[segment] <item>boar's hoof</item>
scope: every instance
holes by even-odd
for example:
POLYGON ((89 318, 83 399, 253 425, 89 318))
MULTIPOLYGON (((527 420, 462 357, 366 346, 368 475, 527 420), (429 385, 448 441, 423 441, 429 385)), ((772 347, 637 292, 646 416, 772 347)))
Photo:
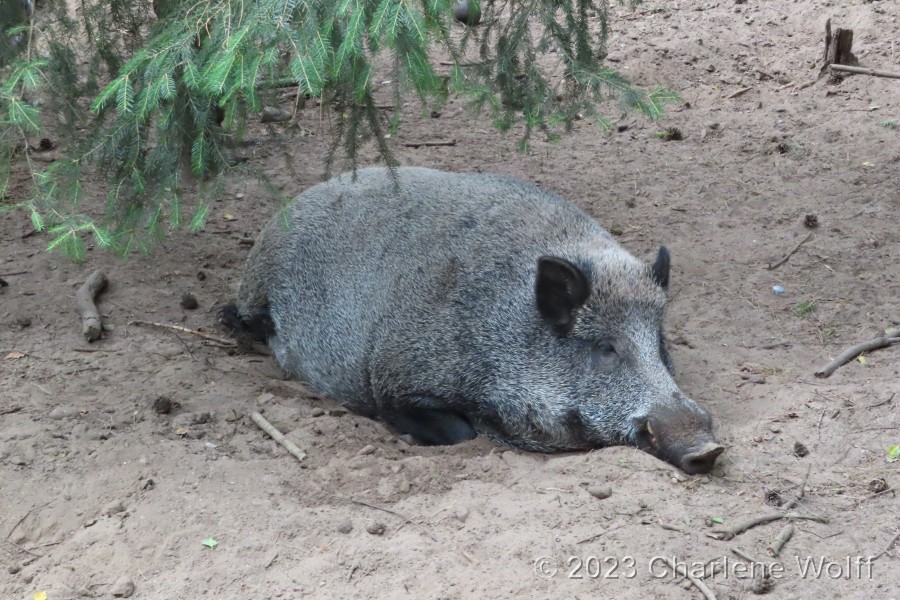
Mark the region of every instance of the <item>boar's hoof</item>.
POLYGON ((711 471, 718 456, 724 451, 724 447, 713 442, 709 442, 697 450, 686 455, 681 459, 679 467, 688 474, 705 474, 711 471))

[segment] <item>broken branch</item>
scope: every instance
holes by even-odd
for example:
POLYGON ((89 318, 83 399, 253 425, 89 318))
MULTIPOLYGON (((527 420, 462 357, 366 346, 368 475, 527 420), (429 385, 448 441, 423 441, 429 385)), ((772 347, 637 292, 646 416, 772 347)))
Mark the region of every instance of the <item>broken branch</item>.
POLYGON ((266 433, 284 448, 299 461, 303 461, 306 457, 306 453, 288 439, 261 415, 259 412, 254 411, 250 413, 251 419, 266 433))
POLYGON ((793 513, 770 513, 772 514, 761 515, 736 524, 730 527, 713 530, 712 534, 716 539, 725 540, 729 540, 743 532, 759 525, 782 519, 799 520, 810 520, 822 523, 829 523, 828 519, 817 515, 793 513))
POLYGON ((830 67, 832 71, 847 72, 857 74, 861 74, 879 77, 895 79, 900 79, 900 73, 896 73, 868 68, 845 65, 837 64, 831 64, 830 67))
POLYGON ((404 143, 404 146, 413 148, 426 147, 454 146, 457 144, 457 140, 455 138, 450 140, 440 141, 441 140, 435 141, 411 142, 404 143))
POLYGON ((767 548, 767 553, 772 557, 778 557, 782 548, 790 539, 794 533, 794 529, 793 525, 789 523, 789 524, 785 526, 773 541, 767 548))
POLYGON ((830 376, 839 368, 863 353, 887 347, 900 342, 900 337, 878 337, 852 346, 844 351, 839 355, 830 363, 815 373, 816 378, 826 378, 830 376))
POLYGON ((93 342, 101 336, 102 330, 102 324, 100 315, 95 303, 95 299, 106 287, 108 283, 107 276, 99 270, 92 273, 76 293, 76 301, 77 309, 82 319, 83 334, 87 342, 93 342))

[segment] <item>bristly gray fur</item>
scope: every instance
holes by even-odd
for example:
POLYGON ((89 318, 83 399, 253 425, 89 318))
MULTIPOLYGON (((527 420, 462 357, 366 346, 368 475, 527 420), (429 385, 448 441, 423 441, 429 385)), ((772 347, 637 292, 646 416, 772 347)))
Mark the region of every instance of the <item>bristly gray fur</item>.
POLYGON ((274 218, 256 239, 239 292, 237 307, 242 318, 252 318, 267 306, 275 332, 267 339, 281 367, 318 391, 363 414, 377 418, 399 406, 447 407, 464 416, 476 430, 501 442, 532 450, 553 451, 638 443, 639 428, 661 406, 665 415, 676 415, 672 434, 692 447, 711 437, 708 414, 679 391, 668 369, 660 334, 666 295, 646 264, 626 252, 603 228, 576 206, 531 184, 506 176, 448 173, 422 168, 398 168, 399 187, 383 167, 341 176, 305 191, 287 210, 287 219, 274 218), (577 266, 590 282, 590 297, 577 311, 572 329, 564 336, 554 332, 535 307, 536 263, 540 256, 560 257, 577 266), (614 340, 620 359, 612 372, 596 368, 590 357, 599 340, 614 340))

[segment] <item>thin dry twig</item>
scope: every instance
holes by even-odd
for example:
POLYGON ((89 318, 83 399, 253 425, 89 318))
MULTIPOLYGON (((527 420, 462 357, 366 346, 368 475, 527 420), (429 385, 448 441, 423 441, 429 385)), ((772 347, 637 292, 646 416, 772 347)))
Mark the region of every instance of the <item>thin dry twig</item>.
POLYGON ((619 529, 624 525, 619 525, 614 527, 613 527, 592 536, 576 542, 576 544, 583 544, 592 542, 607 534, 619 529))
POLYGON ((900 532, 898 532, 891 540, 885 548, 880 553, 869 559, 870 563, 880 558, 888 552, 894 545, 900 538, 900 532))
POLYGON ((767 268, 769 270, 774 270, 786 263, 790 258, 794 254, 798 251, 801 246, 809 240, 812 236, 811 232, 803 239, 798 243, 781 259, 774 264, 770 264, 767 268))
POLYGON ((814 373, 817 378, 828 378, 839 368, 865 352, 868 352, 900 343, 900 337, 886 337, 882 336, 868 340, 850 347, 844 351, 826 366, 814 373))
POLYGON ((101 317, 95 303, 95 299, 106 287, 108 283, 107 276, 100 270, 93 272, 75 294, 77 309, 82 319, 83 334, 87 342, 93 342, 100 338, 102 331, 101 317))
POLYGON ((716 600, 716 596, 706 585, 703 580, 693 575, 681 564, 676 564, 669 558, 665 558, 666 562, 671 569, 687 578, 704 596, 708 600, 716 600))
POLYGON ((790 513, 783 513, 779 512, 758 516, 738 523, 730 527, 717 529, 711 532, 711 536, 721 540, 728 540, 745 531, 757 526, 781 519, 800 520, 810 520, 822 523, 827 523, 830 521, 825 517, 810 514, 790 513))
POLYGON ((728 96, 727 95, 727 99, 732 99, 742 95, 747 92, 753 89, 752 87, 746 87, 741 89, 734 92, 728 96))
POLYGON ((177 332, 190 334, 209 341, 215 342, 227 347, 236 347, 237 343, 232 340, 209 334, 197 330, 193 330, 182 326, 165 324, 161 323, 142 321, 132 321, 128 324, 139 326, 150 327, 177 332))
POLYGON ((284 448, 299 461, 303 461, 306 457, 306 453, 288 439, 261 415, 259 412, 254 411, 250 413, 251 419, 265 432, 284 448))

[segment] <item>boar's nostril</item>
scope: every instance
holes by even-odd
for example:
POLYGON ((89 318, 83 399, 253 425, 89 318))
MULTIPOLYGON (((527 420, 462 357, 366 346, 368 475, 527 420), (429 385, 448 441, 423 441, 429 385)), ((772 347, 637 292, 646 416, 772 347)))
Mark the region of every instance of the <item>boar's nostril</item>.
POLYGON ((686 455, 682 458, 680 466, 687 474, 704 474, 710 472, 717 458, 724 450, 723 446, 711 442, 704 445, 700 450, 686 455))

